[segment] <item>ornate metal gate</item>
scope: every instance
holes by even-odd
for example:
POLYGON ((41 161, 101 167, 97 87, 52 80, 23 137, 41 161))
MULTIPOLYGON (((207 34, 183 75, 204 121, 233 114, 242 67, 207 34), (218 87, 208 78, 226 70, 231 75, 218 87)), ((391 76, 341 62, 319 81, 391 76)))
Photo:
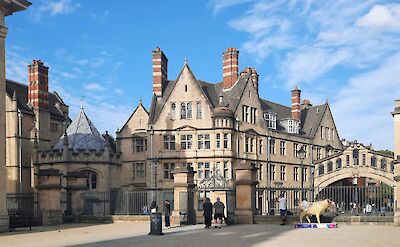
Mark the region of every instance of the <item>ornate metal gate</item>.
MULTIPOLYGON (((235 192, 235 188, 233 185, 232 181, 227 179, 218 173, 213 173, 213 175, 200 181, 201 182, 197 184, 196 191, 203 195, 203 199, 200 195, 200 202, 208 195, 212 193, 217 193, 225 195, 226 211, 226 217, 225 222, 229 225, 234 223, 234 213, 236 205, 235 192)), ((200 209, 200 204, 199 207, 200 209)))

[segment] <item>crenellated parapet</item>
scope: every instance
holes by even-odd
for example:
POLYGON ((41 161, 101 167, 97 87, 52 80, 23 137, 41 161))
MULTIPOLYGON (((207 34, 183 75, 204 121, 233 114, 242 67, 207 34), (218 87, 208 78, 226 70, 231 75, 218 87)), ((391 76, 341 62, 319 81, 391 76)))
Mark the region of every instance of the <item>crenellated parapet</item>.
POLYGON ((108 150, 99 151, 95 150, 75 150, 69 149, 67 153, 67 157, 65 157, 65 153, 61 150, 53 150, 49 150, 39 151, 38 154, 39 163, 42 164, 65 163, 103 163, 116 164, 116 165, 120 163, 120 155, 108 150))

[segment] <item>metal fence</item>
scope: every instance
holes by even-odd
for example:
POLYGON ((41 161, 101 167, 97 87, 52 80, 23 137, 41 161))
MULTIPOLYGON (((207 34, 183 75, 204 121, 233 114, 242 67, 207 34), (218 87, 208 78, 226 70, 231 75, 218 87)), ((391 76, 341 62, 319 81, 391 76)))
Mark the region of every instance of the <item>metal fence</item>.
POLYGON ((82 193, 83 207, 83 214, 86 215, 141 215, 149 214, 152 201, 156 201, 158 208, 158 212, 164 212, 164 204, 165 200, 169 200, 171 203, 171 210, 173 210, 174 201, 173 190, 144 190, 142 191, 134 191, 120 192, 116 191, 106 192, 88 192, 82 193))
POLYGON ((10 220, 10 228, 23 227, 31 226, 36 225, 41 225, 41 214, 38 201, 38 193, 7 193, 6 198, 6 206, 10 220))
POLYGON ((298 206, 302 198, 306 198, 309 202, 319 201, 328 198, 335 202, 335 208, 331 210, 336 214, 353 215, 359 215, 363 214, 370 215, 393 215, 395 202, 394 199, 394 191, 393 187, 387 186, 365 186, 361 187, 357 186, 328 186, 330 187, 318 188, 303 188, 303 189, 296 187, 277 187, 257 188, 257 200, 256 207, 261 215, 269 215, 279 214, 279 206, 278 197, 283 193, 285 196, 287 203, 287 209, 290 214, 298 214, 299 211, 298 206))

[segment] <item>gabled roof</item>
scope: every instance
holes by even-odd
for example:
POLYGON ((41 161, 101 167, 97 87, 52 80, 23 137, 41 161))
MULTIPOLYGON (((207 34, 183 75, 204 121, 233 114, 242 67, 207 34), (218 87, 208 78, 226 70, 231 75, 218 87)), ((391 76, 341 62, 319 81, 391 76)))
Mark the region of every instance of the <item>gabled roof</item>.
POLYGON ((122 126, 121 130, 120 130, 121 132, 128 123, 132 117, 133 117, 136 112, 140 107, 144 109, 144 110, 147 114, 148 116, 149 114, 149 113, 145 107, 143 106, 142 101, 141 99, 138 105, 128 119, 122 126))
MULTIPOLYGON (((205 97, 209 100, 211 106, 214 110, 218 107, 225 107, 234 113, 237 109, 241 98, 244 93, 247 83, 250 81, 251 75, 243 73, 238 78, 235 84, 229 89, 223 89, 223 82, 215 83, 211 83, 199 80, 196 80, 205 97), (223 97, 222 103, 219 103, 219 96, 223 97)), ((299 134, 300 135, 307 138, 313 138, 316 132, 326 110, 330 106, 326 103, 321 105, 312 106, 301 111, 301 130, 299 134)), ((172 91, 175 86, 178 79, 186 65, 185 65, 175 81, 171 80, 168 80, 164 88, 163 96, 159 98, 153 94, 150 110, 149 123, 154 123, 159 116, 172 91)), ((267 100, 259 98, 263 113, 272 113, 277 115, 277 131, 285 131, 284 127, 279 124, 281 120, 292 118, 291 111, 291 107, 286 106, 267 100)), ((189 72, 193 74, 188 66, 189 72)))
POLYGON ((313 138, 315 135, 322 120, 326 110, 328 106, 328 103, 326 103, 322 105, 313 106, 302 110, 301 115, 301 122, 302 126, 301 127, 308 137, 313 138))
POLYGON ((178 75, 177 80, 169 80, 164 87, 163 97, 157 99, 157 96, 153 95, 150 110, 149 123, 154 123, 157 119, 175 86, 177 81, 185 68, 185 66, 195 79, 200 90, 213 108, 217 107, 219 104, 219 96, 222 95, 223 97, 223 105, 227 107, 234 112, 238 105, 242 94, 246 86, 247 81, 251 77, 248 75, 244 76, 240 76, 234 87, 228 90, 223 90, 223 82, 215 83, 211 83, 200 80, 197 80, 190 68, 186 63, 178 75))
MULTIPOLYGON (((6 91, 7 95, 11 98, 13 98, 14 91, 15 91, 17 98, 17 103, 18 109, 20 109, 23 113, 28 114, 34 114, 33 109, 27 104, 28 102, 28 85, 24 84, 7 79, 6 82, 6 91)), ((59 95, 55 92, 49 92, 49 110, 51 117, 63 119, 64 118, 62 112, 59 111, 55 106, 57 102, 58 102, 65 105, 65 104, 59 95)))
MULTIPOLYGON (((102 135, 98 131, 87 116, 82 107, 77 116, 67 128, 66 132, 68 139, 68 148, 74 150, 93 150, 100 151, 104 149, 106 142, 102 135)), ((64 134, 56 144, 53 149, 57 149, 59 150, 63 149, 64 143, 64 134)))

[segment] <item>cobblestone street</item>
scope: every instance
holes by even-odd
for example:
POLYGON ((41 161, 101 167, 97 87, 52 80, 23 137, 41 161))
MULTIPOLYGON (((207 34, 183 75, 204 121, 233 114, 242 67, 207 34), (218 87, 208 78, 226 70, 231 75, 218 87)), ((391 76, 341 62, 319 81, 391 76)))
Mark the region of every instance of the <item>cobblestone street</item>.
POLYGON ((216 229, 204 229, 202 225, 179 227, 164 230, 165 236, 147 236, 149 226, 145 223, 113 223, 115 224, 93 225, 73 224, 56 227, 37 227, 30 232, 25 229, 0 235, 0 246, 22 246, 26 247, 43 246, 138 246, 186 246, 217 246, 221 247, 228 246, 278 246, 282 247, 289 246, 322 246, 326 247, 333 246, 380 246, 384 247, 399 246, 400 241, 399 228, 387 226, 359 225, 361 226, 339 225, 339 229, 295 229, 291 226, 267 225, 238 225, 216 229))

